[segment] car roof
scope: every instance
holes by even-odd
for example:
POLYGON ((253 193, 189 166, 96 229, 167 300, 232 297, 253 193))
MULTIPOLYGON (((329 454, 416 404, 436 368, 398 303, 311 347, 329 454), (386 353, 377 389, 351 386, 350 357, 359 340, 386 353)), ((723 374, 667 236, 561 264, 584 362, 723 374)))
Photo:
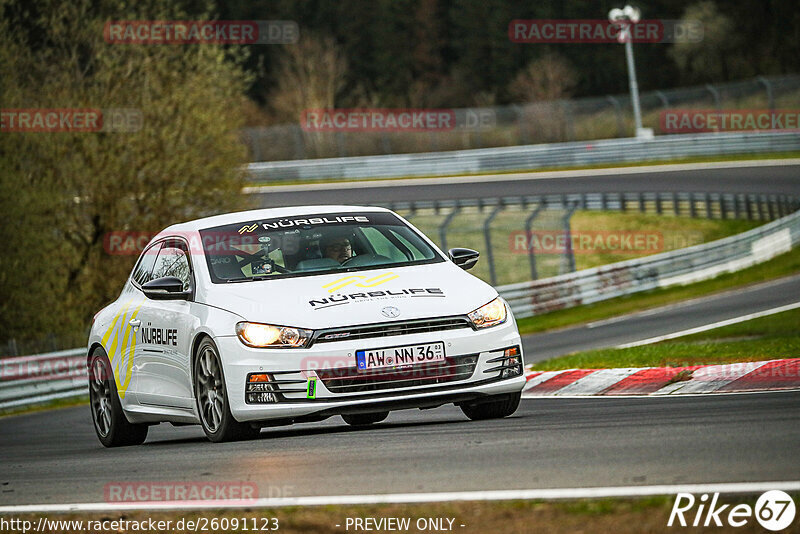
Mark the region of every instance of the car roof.
POLYGON ((263 219, 300 216, 316 214, 347 213, 355 213, 367 211, 391 212, 389 209, 371 206, 327 205, 315 205, 311 206, 301 206, 259 209, 228 213, 171 225, 158 234, 163 235, 178 232, 191 232, 224 225, 263 219))

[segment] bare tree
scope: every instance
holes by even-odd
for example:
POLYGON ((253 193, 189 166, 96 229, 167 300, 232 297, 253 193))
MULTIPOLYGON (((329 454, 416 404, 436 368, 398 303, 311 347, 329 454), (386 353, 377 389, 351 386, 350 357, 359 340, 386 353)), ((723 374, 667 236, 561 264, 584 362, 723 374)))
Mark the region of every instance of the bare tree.
POLYGON ((555 100, 568 97, 576 84, 577 78, 575 71, 565 58, 555 53, 548 53, 530 63, 515 77, 509 88, 512 95, 524 102, 532 102, 546 100, 555 100))
POLYGON ((332 108, 336 105, 336 97, 343 87, 347 70, 347 62, 340 48, 332 38, 310 34, 302 36, 297 44, 285 46, 277 71, 277 87, 270 95, 269 102, 279 118, 291 123, 298 122, 303 111, 309 109, 332 108))
POLYGON ((692 81, 718 81, 730 79, 733 70, 739 70, 731 66, 741 60, 732 53, 736 47, 737 38, 734 23, 731 18, 719 12, 715 3, 710 0, 705 0, 687 7, 681 20, 687 23, 695 23, 699 21, 703 28, 703 39, 698 41, 676 42, 668 52, 686 78, 692 81))

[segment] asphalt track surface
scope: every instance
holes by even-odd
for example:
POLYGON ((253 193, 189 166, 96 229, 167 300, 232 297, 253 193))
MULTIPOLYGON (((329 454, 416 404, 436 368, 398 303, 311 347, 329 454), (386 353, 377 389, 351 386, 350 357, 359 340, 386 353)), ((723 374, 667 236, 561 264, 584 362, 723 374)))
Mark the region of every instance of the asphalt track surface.
MULTIPOLYGON (((471 422, 453 405, 427 411, 409 410, 395 412, 384 422, 367 429, 352 429, 337 416, 320 423, 264 429, 258 441, 212 445, 197 426, 176 428, 166 424, 153 427, 144 446, 107 450, 97 442, 87 406, 0 419, 0 505, 104 502, 104 485, 123 481, 202 482, 255 482, 262 497, 331 495, 707 483, 791 481, 800 479, 797 445, 800 441, 800 392, 697 396, 678 398, 525 398, 516 414, 506 420, 471 422)), ((584 348, 618 344, 781 305, 800 297, 800 275, 600 323, 592 328, 582 327, 525 337, 527 361, 584 348)))
MULTIPOLYGON (((691 396, 674 398, 541 398, 524 400, 515 415, 503 420, 471 422, 453 405, 426 411, 410 410, 395 412, 384 422, 367 429, 351 429, 338 416, 319 423, 264 429, 258 440, 217 445, 206 441, 199 427, 153 426, 144 446, 105 450, 95 437, 88 406, 0 418, 0 505, 93 502, 103 502, 105 484, 127 481, 170 482, 256 482, 261 497, 644 485, 799 480, 800 468, 796 449, 800 438, 800 391, 756 394, 691 396)), ((716 191, 800 194, 797 166, 644 173, 626 176, 458 184, 445 186, 388 187, 275 193, 257 196, 263 206, 318 203, 367 203, 381 201, 600 191, 716 191)), ((796 277, 774 283, 583 327, 525 337, 528 362, 575 350, 620 344, 786 304, 800 296, 800 278, 796 277)))
POLYGON ((336 416, 322 423, 267 429, 255 441, 221 444, 207 442, 198 427, 155 426, 143 446, 104 450, 94 435, 87 406, 7 418, 0 422, 0 505, 93 502, 103 502, 105 484, 140 481, 183 482, 252 482, 258 485, 260 497, 366 494, 734 482, 770 482, 800 480, 797 446, 800 440, 800 391, 738 395, 700 396, 677 398, 545 398, 524 400, 514 416, 501 420, 470 422, 453 406, 426 411, 396 411, 384 422, 367 429, 351 429, 336 416))
POLYGON ((800 275, 779 279, 729 291, 611 319, 545 333, 523 336, 523 345, 526 362, 531 363, 573 352, 611 347, 697 327, 793 303, 800 302, 800 275))
POLYGON ((752 166, 666 171, 657 169, 649 170, 636 169, 634 174, 582 176, 571 176, 567 173, 558 178, 541 178, 535 173, 529 173, 530 179, 503 180, 502 176, 491 180, 479 178, 465 183, 434 183, 424 180, 406 180, 402 185, 390 186, 383 182, 379 188, 366 183, 352 183, 318 189, 308 185, 292 190, 282 187, 253 194, 255 207, 273 207, 324 204, 344 204, 359 205, 403 201, 469 199, 569 193, 626 192, 710 192, 784 194, 800 195, 800 165, 772 165, 762 167, 752 166))

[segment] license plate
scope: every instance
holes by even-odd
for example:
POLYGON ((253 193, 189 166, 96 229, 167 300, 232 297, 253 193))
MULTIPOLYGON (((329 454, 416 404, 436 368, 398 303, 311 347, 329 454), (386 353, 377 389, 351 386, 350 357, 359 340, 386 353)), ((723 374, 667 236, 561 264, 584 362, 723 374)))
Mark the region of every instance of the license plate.
POLYGON ((381 368, 403 367, 431 362, 445 361, 444 342, 434 342, 425 344, 383 348, 379 349, 361 350, 356 351, 356 358, 359 371, 381 368))

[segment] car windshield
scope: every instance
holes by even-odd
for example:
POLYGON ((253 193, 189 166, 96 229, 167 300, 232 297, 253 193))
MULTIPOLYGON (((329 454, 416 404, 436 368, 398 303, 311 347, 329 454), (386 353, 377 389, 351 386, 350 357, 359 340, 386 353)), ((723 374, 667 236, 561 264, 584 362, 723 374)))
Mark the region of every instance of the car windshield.
POLYGON ((444 261, 425 240, 393 214, 384 212, 366 212, 362 213, 333 213, 247 221, 201 230, 202 241, 213 283, 223 283, 322 274, 338 271, 354 271, 444 261))

